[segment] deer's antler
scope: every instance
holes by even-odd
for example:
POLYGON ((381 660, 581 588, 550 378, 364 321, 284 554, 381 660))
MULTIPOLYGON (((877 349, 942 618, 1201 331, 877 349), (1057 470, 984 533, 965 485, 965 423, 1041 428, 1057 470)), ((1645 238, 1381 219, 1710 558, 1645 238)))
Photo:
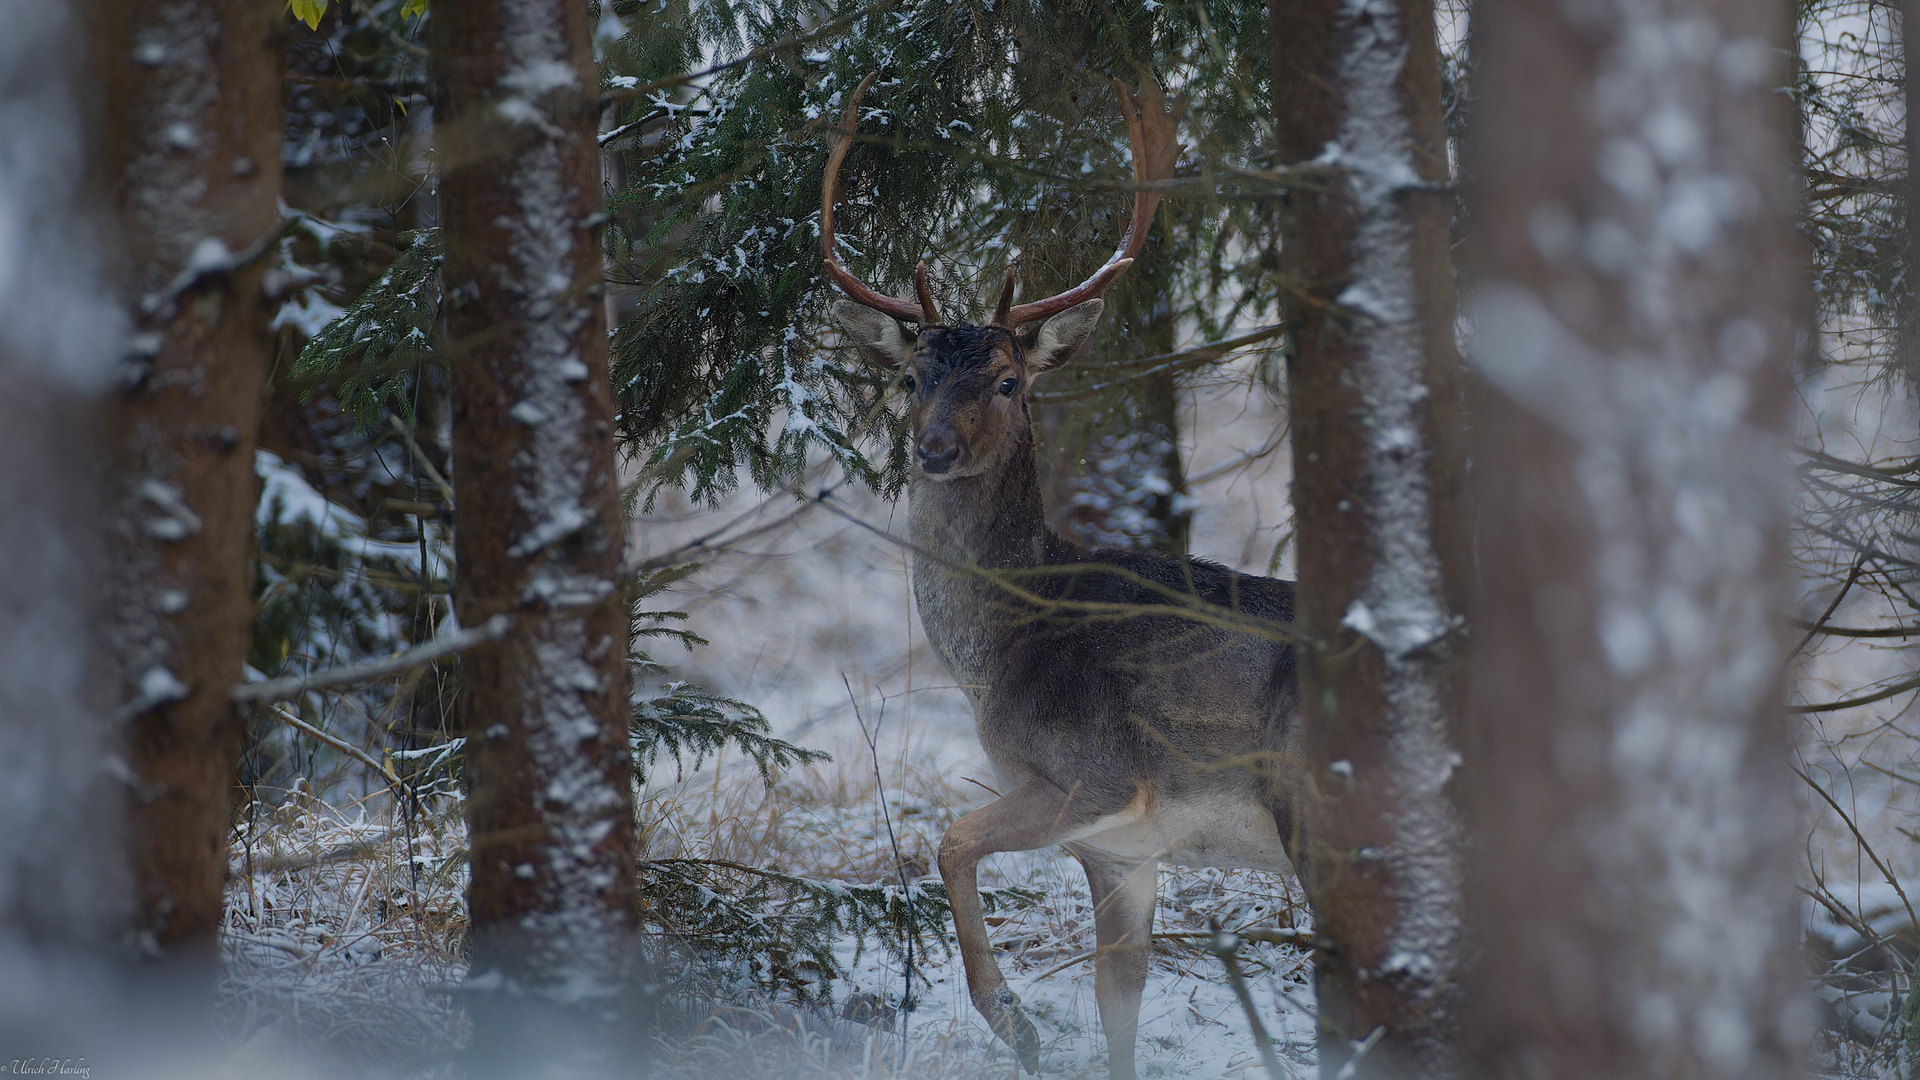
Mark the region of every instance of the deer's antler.
MULTIPOLYGON (((1009 329, 1053 315, 1099 295, 1110 282, 1124 272, 1142 248, 1162 194, 1143 185, 1171 178, 1181 148, 1175 140, 1175 128, 1187 105, 1182 93, 1169 109, 1163 91, 1150 74, 1144 76, 1139 94, 1130 94, 1122 81, 1114 79, 1129 131, 1136 191, 1133 215, 1117 251, 1095 274, 1073 289, 1035 302, 1014 306, 1011 302, 1015 280, 1010 268, 991 324, 1009 329)), ((837 201, 839 173, 857 124, 859 104, 878 73, 873 73, 860 83, 848 101, 840 128, 834 133, 823 185, 820 233, 824 268, 829 277, 855 302, 907 322, 929 325, 939 324, 939 314, 930 292, 924 261, 916 269, 915 286, 919 305, 882 295, 855 278, 838 259, 834 247, 834 209, 837 201)))
POLYGON ((859 104, 876 76, 876 71, 862 81, 849 99, 840 129, 834 133, 823 185, 820 231, 823 265, 827 274, 854 302, 882 312, 903 321, 934 325, 940 320, 928 286, 925 263, 921 263, 916 272, 915 281, 919 306, 878 293, 854 277, 838 260, 834 245, 834 208, 837 200, 839 171, 851 144, 851 137, 857 126, 859 104))
MULTIPOLYGON (((1131 144, 1134 179, 1138 186, 1171 178, 1181 147, 1175 140, 1175 128, 1186 107, 1185 94, 1178 95, 1170 109, 1161 88, 1151 74, 1144 74, 1139 94, 1129 94, 1123 81, 1112 79, 1125 115, 1131 144)), ((1046 318, 1097 296, 1130 265, 1143 247, 1162 193, 1142 187, 1136 188, 1133 215, 1116 253, 1086 281, 1067 291, 1035 302, 1013 306, 1011 300, 1014 281, 1010 272, 995 312, 994 324, 1012 330, 1020 325, 1046 318)))

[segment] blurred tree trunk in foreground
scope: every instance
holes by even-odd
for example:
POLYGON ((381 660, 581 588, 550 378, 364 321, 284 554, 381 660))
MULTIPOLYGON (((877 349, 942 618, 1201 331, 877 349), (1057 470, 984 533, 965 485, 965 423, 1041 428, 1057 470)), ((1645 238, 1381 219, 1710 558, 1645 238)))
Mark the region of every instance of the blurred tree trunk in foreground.
POLYGON ((98 0, 92 11, 105 114, 100 167, 117 210, 136 333, 113 414, 110 571, 105 575, 101 662, 113 677, 133 775, 129 838, 137 877, 138 937, 143 945, 193 963, 212 962, 222 912, 234 778, 243 724, 229 690, 241 681, 252 607, 254 444, 270 345, 260 259, 277 235, 281 127, 279 59, 271 38, 283 12, 252 0, 199 3, 98 0))
POLYGON ((122 784, 103 764, 113 752, 107 696, 93 692, 91 613, 100 542, 103 405, 126 330, 115 297, 101 278, 100 234, 88 219, 83 176, 87 166, 80 78, 85 50, 68 5, 0 2, 0 237, 0 414, 0 768, 0 960, 10 988, 0 999, 0 1037, 16 1047, 44 1041, 75 1048, 91 1043, 114 1016, 103 984, 85 980, 82 963, 109 961, 131 910, 120 830, 122 784))
POLYGON ((1797 1075, 1804 1042, 1793 872, 1798 833, 1783 697, 1784 615, 1791 607, 1785 560, 1789 372, 1803 319, 1785 70, 1786 5, 1713 0, 1566 5, 1553 0, 1491 0, 1474 14, 1481 112, 1470 159, 1485 253, 1475 298, 1474 364, 1490 383, 1474 456, 1483 585, 1473 624, 1471 815, 1477 825, 1474 905, 1481 957, 1471 986, 1469 1061, 1478 1077, 1783 1077, 1797 1075))
POLYGON ((1330 159, 1337 169, 1324 181, 1289 193, 1284 219, 1283 294, 1296 349, 1290 364, 1295 513, 1300 542, 1296 623, 1305 739, 1304 870, 1321 944, 1315 955, 1322 1075, 1448 1077, 1458 1072, 1454 1048, 1462 961, 1460 828, 1446 786, 1457 760, 1449 736, 1463 688, 1459 630, 1469 566, 1458 516, 1458 373, 1448 252, 1450 206, 1433 12, 1428 0, 1353 5, 1329 0, 1275 0, 1271 24, 1278 159, 1283 165, 1330 159))
POLYGON ((501 642, 473 650, 461 661, 470 795, 472 959, 468 989, 484 1020, 476 1024, 475 1061, 503 1075, 547 1059, 560 1040, 581 1041, 581 1068, 592 1069, 622 1025, 636 917, 625 612, 618 580, 623 534, 613 453, 599 227, 602 202, 594 67, 585 7, 571 0, 493 1, 437 7, 435 51, 443 93, 436 126, 447 251, 445 267, 452 371, 458 616, 467 627, 507 614, 514 627, 501 642))

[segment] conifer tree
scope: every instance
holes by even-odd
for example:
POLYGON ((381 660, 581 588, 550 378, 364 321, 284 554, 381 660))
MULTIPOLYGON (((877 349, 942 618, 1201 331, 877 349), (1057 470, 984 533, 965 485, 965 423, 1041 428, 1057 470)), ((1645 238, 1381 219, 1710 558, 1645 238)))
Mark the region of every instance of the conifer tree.
MULTIPOLYGON (((1113 246, 1124 202, 1126 147, 1109 80, 1152 73, 1190 93, 1193 189, 1167 201, 1144 261, 1111 295, 1104 333, 1049 393, 1082 422, 1093 416, 1120 432, 1171 412, 1170 371, 1143 374, 1136 362, 1155 353, 1150 327, 1218 335, 1243 314, 1272 304, 1272 281, 1259 269, 1263 224, 1255 202, 1222 163, 1243 161, 1265 127, 1264 21, 1260 4, 1208 4, 1209 16, 1155 4, 1034 3, 907 7, 885 13, 848 0, 805 7, 779 4, 714 6, 614 6, 632 28, 608 59, 636 87, 610 87, 620 113, 608 148, 622 157, 627 186, 611 196, 614 287, 634 300, 615 337, 615 382, 626 445, 702 500, 729 491, 739 463, 762 488, 789 485, 807 453, 827 453, 854 477, 895 495, 907 468, 901 416, 885 408, 872 370, 832 351, 831 291, 806 253, 818 247, 815 226, 827 124, 852 86, 877 71, 861 138, 843 172, 849 265, 885 290, 906 286, 919 259, 928 259, 942 311, 981 317, 1012 254, 1025 293, 1081 279, 1113 246), (704 49, 731 56, 757 49, 768 55, 720 72, 689 93, 673 77, 704 49)), ((1063 456, 1090 441, 1078 430, 1058 440, 1063 456)), ((1177 518, 1171 494, 1153 513, 1177 518)))

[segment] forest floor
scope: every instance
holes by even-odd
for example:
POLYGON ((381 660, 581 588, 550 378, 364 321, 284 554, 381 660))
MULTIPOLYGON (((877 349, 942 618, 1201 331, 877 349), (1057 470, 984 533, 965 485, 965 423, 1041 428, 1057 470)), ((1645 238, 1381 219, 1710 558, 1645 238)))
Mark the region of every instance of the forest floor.
MULTIPOLYGON (((719 556, 663 600, 711 643, 683 654, 671 643, 652 649, 671 679, 692 681, 762 708, 778 737, 834 755, 765 783, 736 753, 680 775, 664 760, 642 794, 639 823, 649 858, 716 858, 849 885, 893 881, 899 868, 928 881, 937 840, 951 821, 994 797, 965 700, 929 649, 912 608, 904 552, 881 534, 815 507, 719 556)), ((377 789, 361 801, 304 792, 250 810, 236 852, 228 928, 227 1026, 241 1061, 279 1059, 289 1031, 326 1061, 423 1076, 465 1039, 464 1019, 448 990, 460 980, 464 835, 455 801, 442 799, 408 822, 377 789)), ((848 999, 897 1003, 904 985, 900 962, 872 943, 845 939, 836 950, 847 977, 832 989, 837 1008, 798 1007, 739 989, 679 1008, 710 1013, 660 1045, 659 1071, 692 1077, 1011 1076, 1015 1066, 968 1003, 958 956, 940 945, 916 962, 923 977, 912 1013, 867 1024, 843 1016, 848 999)), ((1155 955, 1137 1040, 1144 1076, 1226 1077, 1262 1071, 1246 1017, 1217 960, 1196 940, 1213 919, 1225 926, 1311 926, 1296 883, 1269 874, 1166 868, 1162 875, 1155 955)), ((995 856, 983 866, 983 885, 1037 889, 1044 897, 1030 908, 989 917, 1003 968, 1041 1031, 1048 1070, 1066 1076, 1101 1074, 1105 1055, 1093 994, 1092 921, 1086 883, 1074 861, 1057 850, 995 856)), ((1191 395, 1184 459, 1192 476, 1250 456, 1252 460, 1193 486, 1195 552, 1253 573, 1266 573, 1285 528, 1287 466, 1281 415, 1245 365, 1191 395)), ((1259 1018, 1292 1073, 1309 1076, 1314 1066, 1311 965, 1294 947, 1250 945, 1242 955, 1259 1018)), ((667 492, 638 522, 632 543, 639 558, 666 552, 725 523, 787 518, 798 503, 745 493, 704 511, 667 492)), ((842 487, 836 501, 879 533, 905 534, 905 506, 842 487)), ((809 477, 809 490, 838 477, 809 477)))
MULTIPOLYGON (((716 858, 849 885, 892 881, 900 871, 929 880, 937 840, 951 821, 994 797, 965 699, 930 651, 912 606, 905 552, 883 534, 905 534, 905 506, 843 487, 835 497, 863 525, 783 497, 741 495, 703 511, 668 493, 639 520, 632 541, 641 558, 667 552, 723 524, 792 519, 717 557, 662 600, 711 643, 684 653, 670 644, 654 650, 670 678, 691 681, 761 707, 778 737, 832 754, 831 761, 790 770, 767 785, 737 753, 678 774, 663 762, 642 793, 639 822, 649 858, 716 858)), ((236 1049, 226 1076, 315 1076, 347 1066, 364 1075, 438 1076, 467 1031, 451 989, 461 980, 465 840, 457 801, 442 796, 408 819, 374 785, 364 799, 303 791, 248 809, 234 852, 223 1022, 236 1049)), ((1806 908, 1820 1001, 1822 1074, 1862 1078, 1886 1072, 1904 980, 1887 977, 1894 962, 1857 932, 1912 934, 1907 898, 1920 893, 1920 736, 1901 697, 1883 705, 1814 715, 1796 723, 1800 768, 1836 801, 1809 798, 1804 883, 1855 916, 1855 926, 1811 900, 1806 908)), ((679 1007, 682 1024, 658 1040, 660 1075, 745 1080, 767 1077, 1016 1077, 1016 1068, 969 1005, 957 956, 939 947, 920 959, 915 1011, 868 1024, 844 1012, 848 1000, 897 1003, 904 985, 900 963, 883 949, 846 937, 835 951, 848 976, 833 988, 835 1007, 799 1006, 725 983, 679 1007)), ((1144 1076, 1261 1076, 1253 1035, 1220 967, 1193 936, 1210 925, 1309 926, 1296 884, 1276 876, 1167 867, 1162 874, 1155 954, 1138 1041, 1144 1076)), ((1028 909, 993 916, 992 936, 1012 985, 1041 1030, 1048 1071, 1066 1077, 1101 1075, 1105 1057, 1093 995, 1091 916, 1084 878, 1061 851, 998 855, 983 865, 983 885, 1038 889, 1044 897, 1028 909)), ((1286 530, 1287 462, 1285 446, 1195 486, 1194 552, 1252 573, 1265 573, 1286 530)), ((1312 975, 1305 955, 1289 947, 1256 946, 1245 956, 1257 1015, 1295 1077, 1314 1073, 1312 975)), ((1806 439, 1852 458, 1910 453, 1913 424, 1871 387, 1806 386, 1806 439)), ((1284 421, 1270 398, 1246 383, 1195 393, 1183 449, 1191 476, 1270 444, 1284 421)), ((1811 641, 1796 670, 1796 700, 1824 701, 1912 668, 1901 642, 1811 641)), ((1899 619, 1878 594, 1858 589, 1832 615, 1834 625, 1879 626, 1899 619)), ((1810 577, 1800 604, 1803 619, 1818 618, 1837 586, 1810 577)))

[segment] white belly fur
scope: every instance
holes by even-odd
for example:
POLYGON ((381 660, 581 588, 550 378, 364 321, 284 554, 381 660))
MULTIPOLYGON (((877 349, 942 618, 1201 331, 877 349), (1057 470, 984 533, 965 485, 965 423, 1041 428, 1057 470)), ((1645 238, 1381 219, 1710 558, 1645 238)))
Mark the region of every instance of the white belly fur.
POLYGON ((1188 867, 1241 868, 1291 874, 1292 870, 1270 809, 1254 801, 1183 802, 1153 801, 1140 797, 1120 812, 1093 821, 1061 840, 1075 849, 1133 865, 1152 860, 1188 867))

